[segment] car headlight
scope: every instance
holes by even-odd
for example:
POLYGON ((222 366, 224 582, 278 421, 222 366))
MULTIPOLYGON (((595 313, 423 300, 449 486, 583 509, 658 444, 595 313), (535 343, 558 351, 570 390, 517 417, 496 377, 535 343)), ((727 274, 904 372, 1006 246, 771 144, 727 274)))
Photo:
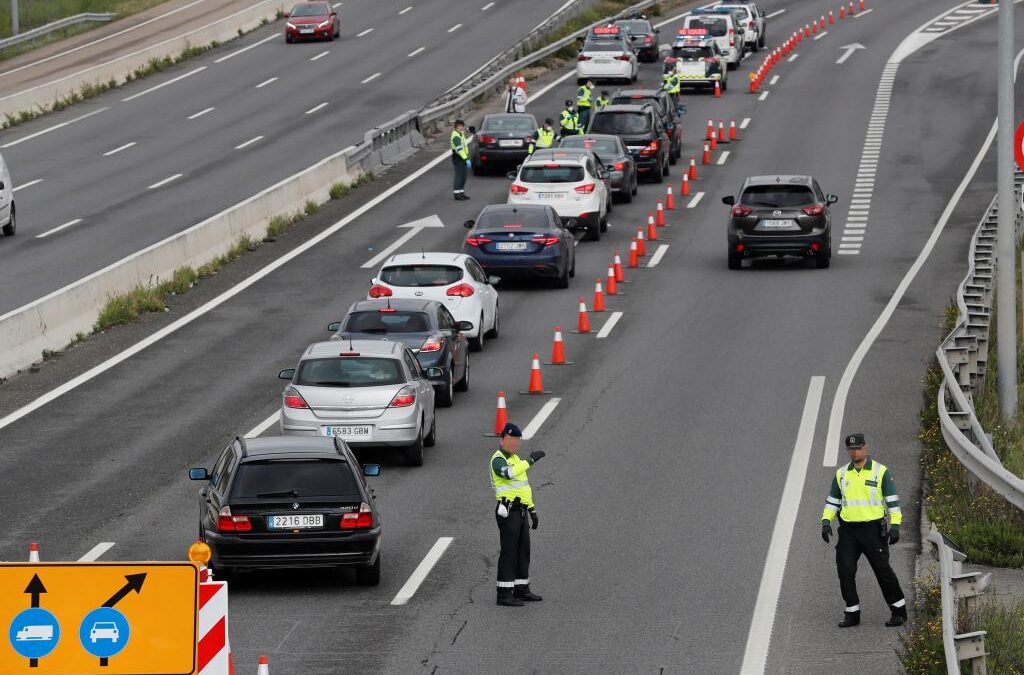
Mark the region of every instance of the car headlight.
POLYGON ((289 22, 287 22, 286 25, 287 28, 294 30, 298 29, 297 28, 293 23, 289 22))

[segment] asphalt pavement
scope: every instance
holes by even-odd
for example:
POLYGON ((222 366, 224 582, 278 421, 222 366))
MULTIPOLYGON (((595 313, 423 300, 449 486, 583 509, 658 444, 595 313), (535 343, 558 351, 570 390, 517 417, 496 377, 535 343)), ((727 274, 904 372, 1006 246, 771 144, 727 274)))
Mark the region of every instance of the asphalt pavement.
MULTIPOLYGON (((259 654, 269 654, 273 673, 738 673, 897 672, 885 608, 865 563, 861 567, 864 625, 848 633, 834 627, 842 612, 831 548, 820 541, 818 522, 832 471, 824 452, 831 404, 847 364, 914 262, 979 150, 995 115, 994 82, 975 76, 991 62, 993 20, 978 21, 909 56, 897 73, 864 236, 823 271, 795 262, 763 262, 737 272, 726 269, 724 194, 733 194, 745 175, 810 172, 841 201, 833 209, 834 244, 858 221, 848 217, 872 106, 885 62, 907 35, 955 3, 909 0, 878 5, 797 46, 797 59, 781 62, 763 100, 735 86, 722 98, 686 94, 684 157, 698 155, 707 118, 734 120, 744 129, 722 164, 701 167, 690 198, 678 197, 683 162, 670 175, 679 205, 659 232, 665 250, 657 266, 627 271, 623 295, 608 299, 609 313, 590 315, 597 332, 615 311, 623 314, 604 338, 566 334, 566 351, 576 365, 543 370, 549 397, 523 397, 532 353, 547 354, 555 326, 574 327, 579 296, 588 300, 616 248, 622 253, 666 186, 642 185, 634 205, 616 204, 606 239, 578 244, 576 277, 568 291, 501 284, 502 335, 472 357, 472 388, 439 416, 439 439, 421 468, 406 468, 373 451, 366 459, 385 461, 384 474, 373 482, 384 519, 384 576, 379 588, 359 588, 347 574, 290 572, 243 575, 231 585, 231 639, 239 672, 251 671, 259 654), (498 390, 507 391, 512 419, 524 424, 550 409, 527 448, 549 453, 530 473, 541 519, 533 547, 532 585, 546 600, 518 610, 493 606, 497 542, 485 465, 495 442, 487 438, 498 390), (454 539, 407 605, 392 606, 396 594, 440 536, 454 539), (866 45, 840 65, 841 46, 866 45), (768 601, 767 622, 751 621, 768 601)), ((459 250, 464 233, 459 223, 508 194, 504 177, 470 178, 468 204, 450 201, 450 164, 440 143, 389 173, 359 196, 330 205, 273 246, 313 246, 219 304, 210 305, 242 272, 199 284, 197 303, 149 321, 152 331, 183 323, 162 339, 11 424, 0 419, 0 509, 9 525, 0 536, 0 555, 21 559, 27 541, 40 541, 45 560, 75 559, 101 542, 114 542, 104 560, 180 559, 197 532, 197 487, 186 480, 186 467, 207 464, 230 438, 259 426, 278 406, 281 383, 274 377, 366 290, 372 271, 360 267, 399 236, 398 225, 436 213, 446 227, 421 231, 406 249, 459 250)), ((908 594, 919 525, 916 430, 923 374, 938 341, 942 313, 965 269, 966 243, 994 189, 994 167, 988 158, 853 380, 841 428, 865 432, 877 458, 892 468, 904 503, 903 541, 893 549, 894 566, 908 594)), ((5 415, 43 390, 33 378, 59 383, 107 357, 102 341, 117 342, 117 330, 84 347, 94 362, 68 357, 0 386, 0 409, 5 415)), ((819 2, 767 3, 773 44, 823 8, 819 2)), ((538 116, 553 114, 574 86, 568 71, 556 72, 560 82, 529 107, 538 116)), ((642 82, 657 82, 658 67, 643 66, 642 82)), ((744 81, 756 55, 732 75, 744 81)))

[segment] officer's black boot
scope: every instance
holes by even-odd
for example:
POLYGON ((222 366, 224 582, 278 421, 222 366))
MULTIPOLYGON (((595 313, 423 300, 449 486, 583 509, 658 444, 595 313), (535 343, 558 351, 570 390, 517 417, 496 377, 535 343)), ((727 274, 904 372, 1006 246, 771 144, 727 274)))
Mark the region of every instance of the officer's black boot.
POLYGON ((860 621, 860 611, 853 612, 844 612, 844 617, 842 621, 837 624, 841 628, 845 628, 859 625, 860 621))
POLYGON ((884 623, 888 627, 897 627, 906 623, 908 616, 906 607, 905 605, 901 607, 891 607, 891 616, 889 620, 884 623))
POLYGON ((523 600, 515 597, 512 590, 508 589, 498 589, 497 594, 497 600, 496 604, 499 606, 505 606, 520 607, 524 605, 523 600))
POLYGON ((542 596, 536 594, 531 591, 529 585, 520 585, 515 587, 514 597, 523 601, 530 602, 539 601, 543 600, 542 596))

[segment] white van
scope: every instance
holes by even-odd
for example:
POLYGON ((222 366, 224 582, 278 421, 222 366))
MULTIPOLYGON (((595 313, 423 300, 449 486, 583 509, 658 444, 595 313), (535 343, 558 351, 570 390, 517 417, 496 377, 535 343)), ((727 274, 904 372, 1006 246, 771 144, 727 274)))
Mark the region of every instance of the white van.
POLYGON ((0 154, 0 224, 4 236, 11 236, 15 234, 16 225, 15 218, 15 207, 13 199, 13 186, 9 171, 3 158, 0 154))
POLYGON ((701 29, 706 30, 707 36, 714 39, 725 56, 728 68, 735 69, 739 66, 743 53, 743 44, 738 40, 739 36, 735 23, 731 14, 723 13, 702 13, 698 10, 685 19, 684 29, 701 29))

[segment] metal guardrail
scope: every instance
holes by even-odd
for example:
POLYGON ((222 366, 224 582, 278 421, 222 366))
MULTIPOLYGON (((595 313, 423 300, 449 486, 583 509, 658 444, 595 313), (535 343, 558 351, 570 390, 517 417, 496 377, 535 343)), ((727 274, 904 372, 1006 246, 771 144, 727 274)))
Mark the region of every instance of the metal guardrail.
POLYGON ((116 15, 115 13, 82 13, 73 16, 67 17, 21 33, 11 37, 0 40, 0 49, 31 40, 55 31, 85 22, 107 22, 113 19, 116 15))
POLYGON ((941 595, 943 645, 948 675, 960 675, 960 661, 970 661, 972 675, 986 675, 985 631, 958 633, 959 603, 963 601, 965 610, 970 614, 976 608, 978 597, 985 592, 991 581, 991 573, 970 572, 962 573, 962 562, 966 559, 966 555, 950 546, 947 540, 932 523, 927 539, 935 546, 939 560, 939 579, 941 595))

